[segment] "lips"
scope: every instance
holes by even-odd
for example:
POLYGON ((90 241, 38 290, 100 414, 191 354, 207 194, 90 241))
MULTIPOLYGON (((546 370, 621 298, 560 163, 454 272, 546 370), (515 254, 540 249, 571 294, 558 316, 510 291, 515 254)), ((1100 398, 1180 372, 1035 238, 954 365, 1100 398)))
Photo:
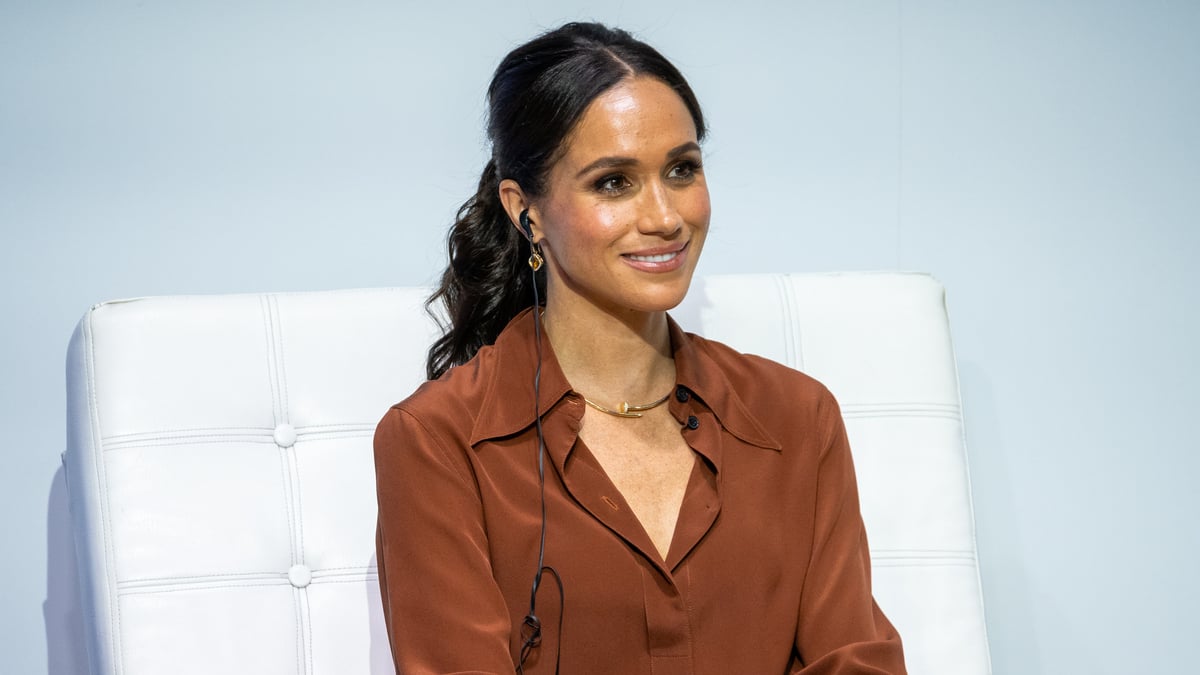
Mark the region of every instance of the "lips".
POLYGON ((674 252, 652 255, 636 255, 630 254, 628 257, 632 260, 639 262, 648 262, 657 263, 666 262, 674 258, 679 255, 678 251, 674 252))
POLYGON ((688 248, 688 242, 684 242, 682 245, 678 244, 655 248, 642 250, 635 253, 627 253, 622 255, 622 259, 628 264, 637 269, 649 272, 665 272, 672 271, 681 267, 686 259, 686 252, 688 248))

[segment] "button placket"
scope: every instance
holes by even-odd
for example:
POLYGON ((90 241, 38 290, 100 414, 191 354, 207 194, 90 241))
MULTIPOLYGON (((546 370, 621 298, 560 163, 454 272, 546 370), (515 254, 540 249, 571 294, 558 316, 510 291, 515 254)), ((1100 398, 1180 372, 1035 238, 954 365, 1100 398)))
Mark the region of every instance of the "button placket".
POLYGON ((650 568, 644 568, 642 572, 643 592, 650 652, 652 658, 671 658, 689 657, 691 653, 690 620, 685 599, 682 591, 676 583, 673 577, 656 574, 650 568))

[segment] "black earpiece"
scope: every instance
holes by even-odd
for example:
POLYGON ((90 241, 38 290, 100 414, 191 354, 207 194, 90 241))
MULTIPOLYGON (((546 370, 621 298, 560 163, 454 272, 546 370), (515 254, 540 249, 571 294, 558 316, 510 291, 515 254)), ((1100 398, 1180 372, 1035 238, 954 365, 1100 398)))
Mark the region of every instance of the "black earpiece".
POLYGON ((523 209, 519 215, 519 224, 525 235, 532 242, 533 232, 532 234, 531 224, 528 213, 528 209, 523 209))

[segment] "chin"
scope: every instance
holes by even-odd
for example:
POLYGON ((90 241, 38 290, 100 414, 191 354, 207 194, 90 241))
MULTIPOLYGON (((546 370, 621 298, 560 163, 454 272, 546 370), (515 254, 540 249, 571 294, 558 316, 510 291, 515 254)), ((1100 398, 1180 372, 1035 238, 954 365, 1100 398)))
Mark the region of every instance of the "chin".
POLYGON ((635 299, 630 308, 637 311, 650 312, 665 312, 673 309, 683 302, 690 287, 691 275, 689 274, 686 280, 661 287, 653 289, 653 292, 648 292, 635 299))

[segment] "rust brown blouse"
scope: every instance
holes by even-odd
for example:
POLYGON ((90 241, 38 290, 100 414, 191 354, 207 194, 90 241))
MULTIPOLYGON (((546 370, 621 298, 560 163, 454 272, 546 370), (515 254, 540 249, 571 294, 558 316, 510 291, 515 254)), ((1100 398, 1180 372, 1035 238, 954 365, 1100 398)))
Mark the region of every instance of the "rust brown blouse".
MULTIPOLYGON (((560 574, 565 600, 561 605, 555 579, 545 574, 536 601, 544 637, 525 665, 526 674, 553 673, 557 655, 564 674, 745 675, 905 672, 900 637, 872 599, 868 547, 859 511, 855 478, 839 408, 825 387, 799 372, 681 331, 671 322, 678 388, 668 404, 685 440, 697 455, 667 559, 663 560, 630 509, 578 435, 585 402, 567 383, 544 336, 540 397, 545 443, 546 563, 560 574)), ((377 428, 375 443, 379 512, 377 546, 380 583, 393 655, 398 673, 513 673, 536 565, 541 529, 533 380, 537 360, 530 312, 515 317, 494 344, 390 409, 377 428)))

